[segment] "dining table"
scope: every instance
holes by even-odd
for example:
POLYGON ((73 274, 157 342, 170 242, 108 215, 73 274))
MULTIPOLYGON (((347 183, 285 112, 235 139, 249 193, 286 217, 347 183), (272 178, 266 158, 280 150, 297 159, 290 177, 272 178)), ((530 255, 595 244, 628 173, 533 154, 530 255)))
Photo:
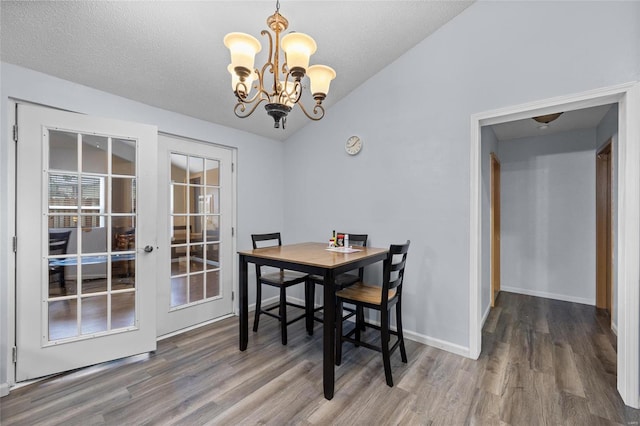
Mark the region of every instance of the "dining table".
MULTIPOLYGON (((335 313, 336 309, 335 300, 335 277, 343 273, 382 261, 388 256, 388 249, 371 247, 333 248, 324 243, 310 242, 300 243, 238 251, 239 259, 239 347, 241 351, 246 351, 248 344, 248 264, 252 263, 259 266, 267 266, 323 276, 324 280, 323 293, 324 297, 323 332, 323 386, 325 399, 331 400, 334 394, 335 380, 335 313)), ((306 322, 308 330, 313 328, 313 306, 307 306, 306 322)))

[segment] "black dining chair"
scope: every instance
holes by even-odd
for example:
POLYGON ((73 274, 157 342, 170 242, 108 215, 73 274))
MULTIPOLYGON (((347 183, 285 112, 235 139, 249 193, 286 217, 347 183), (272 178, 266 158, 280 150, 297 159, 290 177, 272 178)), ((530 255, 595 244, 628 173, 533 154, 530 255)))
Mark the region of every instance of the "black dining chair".
MULTIPOLYGON (((335 277, 335 290, 338 291, 364 279, 364 267, 357 269, 357 273, 351 272, 341 274, 335 277)), ((357 247, 367 247, 368 234, 355 234, 338 232, 337 235, 344 234, 349 234, 349 245, 357 247)), ((362 309, 344 307, 347 312, 348 312, 343 319, 347 319, 355 315, 362 315, 362 309)), ((324 285, 324 277, 319 275, 310 275, 309 278, 313 286, 318 285, 324 285)), ((310 300, 311 306, 315 306, 315 290, 310 295, 310 300)), ((314 320, 321 322, 324 320, 320 317, 314 315, 314 320)), ((313 313, 323 310, 323 306, 315 308, 313 313)))
MULTIPOLYGON (((278 270, 280 271, 264 273, 261 266, 256 265, 256 279, 257 283, 256 292, 256 304, 253 330, 255 333, 258 329, 260 315, 264 314, 280 320, 282 345, 287 345, 287 326, 301 319, 306 318, 306 307, 286 300, 286 289, 297 284, 305 284, 305 301, 309 301, 309 293, 312 288, 310 283, 308 274, 282 269, 278 270), (279 303, 268 308, 261 308, 261 293, 262 285, 269 285, 280 289, 279 298, 279 303), (305 313, 292 319, 287 319, 287 306, 291 306, 305 310, 305 313), (278 308, 278 314, 275 314, 270 311, 278 308)), ((277 246, 282 246, 282 241, 280 233, 271 233, 267 234, 252 234, 251 236, 254 249, 277 246)))
MULTIPOLYGON (((49 255, 58 255, 67 254, 67 252, 71 230, 66 231, 49 231, 49 255)), ((49 266, 49 283, 57 282, 61 291, 61 295, 66 295, 65 267, 56 265, 57 266, 49 266)))
POLYGON ((356 326, 347 334, 343 336, 343 321, 338 321, 336 329, 336 365, 340 365, 342 358, 342 342, 352 342, 357 346, 362 346, 382 353, 386 382, 388 386, 392 387, 393 383, 390 360, 391 355, 399 346, 402 360, 406 364, 407 359, 403 336, 401 308, 402 300, 402 288, 407 255, 410 243, 409 239, 405 244, 390 246, 388 257, 384 260, 382 286, 376 286, 360 282, 336 292, 338 319, 342 315, 343 303, 347 302, 363 308, 373 309, 380 312, 380 325, 365 323, 369 327, 380 330, 380 342, 379 346, 361 340, 361 324, 357 322, 365 322, 364 318, 356 318, 356 326), (395 305, 397 331, 390 330, 390 324, 391 310, 395 305), (390 335, 398 336, 396 340, 390 347, 390 335))

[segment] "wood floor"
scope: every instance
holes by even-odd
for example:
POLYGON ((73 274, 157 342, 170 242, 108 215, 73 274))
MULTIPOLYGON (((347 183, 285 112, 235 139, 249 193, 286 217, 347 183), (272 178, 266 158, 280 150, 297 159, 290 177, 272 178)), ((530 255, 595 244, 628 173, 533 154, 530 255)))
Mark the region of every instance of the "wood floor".
MULTIPOLYGON (((475 361, 413 342, 407 341, 408 364, 403 364, 398 353, 392 356, 392 368, 396 387, 386 387, 380 353, 345 344, 342 365, 336 368, 335 398, 329 402, 323 398, 321 329, 318 324, 314 337, 306 336, 303 321, 289 326, 289 346, 281 346, 276 320, 262 317, 259 333, 250 332, 248 351, 238 351, 237 318, 232 318, 161 341, 155 353, 133 357, 67 373, 14 390, 0 401, 0 424, 5 425, 62 424, 67 425, 210 424, 233 425, 267 424, 460 425, 588 425, 639 424, 640 412, 624 406, 615 389, 616 375, 615 338, 608 329, 605 318, 589 306, 502 292, 485 325, 481 358, 475 361)), ((375 330, 368 330, 364 336, 372 336, 375 330)))

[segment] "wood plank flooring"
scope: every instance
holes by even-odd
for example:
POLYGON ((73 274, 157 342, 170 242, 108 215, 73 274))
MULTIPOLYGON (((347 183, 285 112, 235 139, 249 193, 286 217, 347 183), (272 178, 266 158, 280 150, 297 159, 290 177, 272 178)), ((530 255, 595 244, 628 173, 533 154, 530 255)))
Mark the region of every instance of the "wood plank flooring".
MULTIPOLYGON (((233 318, 160 341, 156 353, 128 358, 67 373, 14 390, 0 401, 0 424, 5 425, 87 425, 100 424, 117 425, 168 424, 193 425, 310 424, 493 425, 637 425, 640 421, 640 411, 625 407, 616 391, 616 341, 602 316, 594 307, 502 292, 485 325, 481 358, 475 361, 413 342, 407 341, 408 364, 403 364, 398 353, 392 356, 392 368, 396 387, 386 387, 380 353, 345 344, 342 365, 336 368, 335 398, 329 402, 323 398, 322 377, 322 334, 319 324, 313 337, 306 336, 302 321, 289 326, 289 345, 282 347, 276 320, 262 317, 259 333, 250 332, 248 351, 238 351, 237 318, 233 318)), ((375 330, 368 330, 364 336, 374 336, 375 330)))

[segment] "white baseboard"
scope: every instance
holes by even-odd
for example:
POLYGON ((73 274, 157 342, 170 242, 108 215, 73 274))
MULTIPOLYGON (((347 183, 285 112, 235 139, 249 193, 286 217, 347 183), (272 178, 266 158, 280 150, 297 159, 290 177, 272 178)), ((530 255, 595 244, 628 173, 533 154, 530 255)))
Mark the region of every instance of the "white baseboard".
POLYGON ((157 336, 156 340, 161 341, 167 338, 187 332, 207 325, 229 318, 235 316, 232 312, 231 314, 224 315, 207 321, 181 329, 165 334, 161 336, 157 336))
MULTIPOLYGON (((157 337, 157 342, 173 336, 189 331, 226 319, 236 315, 233 313, 226 315, 210 320, 201 323, 182 329, 157 337)), ((270 298, 262 300, 262 306, 268 305, 272 303, 278 303, 279 299, 279 296, 270 297, 270 298)), ((288 297, 287 300, 291 302, 292 301, 296 303, 304 304, 304 301, 299 301, 299 299, 293 298, 288 297)), ((248 306, 248 312, 252 312, 255 311, 255 303, 248 306)))
POLYGON ((424 335, 408 330, 404 330, 404 335, 407 339, 446 351, 458 355, 468 358, 471 358, 469 349, 470 348, 463 346, 439 339, 424 335))
POLYGON ((0 397, 3 397, 9 394, 9 387, 8 383, 1 383, 0 386, 0 397))
POLYGON ((595 306, 595 299, 584 298, 560 294, 539 291, 514 287, 505 286, 501 286, 501 291, 503 291, 527 295, 551 299, 595 306))
POLYGON ((489 305, 486 310, 481 320, 481 328, 483 327, 488 317, 491 310, 491 305, 489 305))
MULTIPOLYGON (((269 298, 265 299, 262 300, 261 305, 263 308, 273 303, 274 304, 279 303, 279 296, 274 296, 269 298)), ((291 297, 287 297, 287 301, 293 303, 304 305, 304 301, 299 300, 301 299, 291 297)), ((255 303, 248 306, 248 311, 250 312, 255 311, 256 304, 255 303)))
MULTIPOLYGON (((463 346, 439 339, 428 336, 409 330, 404 329, 404 335, 407 339, 456 354, 470 359, 470 352, 468 347, 463 346)), ((287 297, 287 301, 300 304, 304 304, 304 301, 293 297, 287 297)), ((263 300, 261 304, 265 305, 271 302, 277 302, 279 297, 271 297, 273 298, 263 300)), ((379 323, 370 319, 367 320, 374 324, 379 325, 379 323)), ((249 307, 249 310, 255 310, 255 304, 249 307)), ((485 320, 488 315, 489 309, 485 315, 485 320)), ((316 303, 316 307, 322 306, 317 304, 316 303)), ((353 317, 349 320, 353 321, 353 317)), ((396 330, 393 326, 392 330, 396 330)))

